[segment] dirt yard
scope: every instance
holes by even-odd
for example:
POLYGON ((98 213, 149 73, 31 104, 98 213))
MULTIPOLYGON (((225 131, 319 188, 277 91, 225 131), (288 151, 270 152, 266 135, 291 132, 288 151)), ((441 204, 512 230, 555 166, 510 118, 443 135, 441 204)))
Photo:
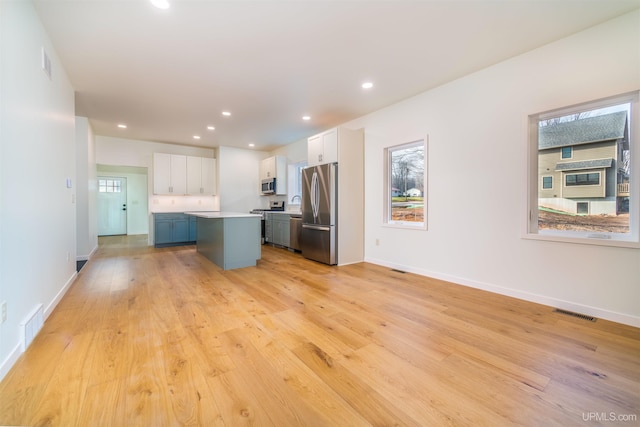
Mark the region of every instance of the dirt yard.
POLYGON ((422 207, 418 208, 401 208, 394 207, 392 210, 392 220, 397 221, 403 221, 420 222, 424 221, 424 210, 422 207))
POLYGON ((538 225, 539 229, 571 230, 582 231, 604 232, 629 233, 629 214, 621 214, 616 216, 604 215, 592 215, 576 216, 544 211, 538 211, 539 218, 538 225))

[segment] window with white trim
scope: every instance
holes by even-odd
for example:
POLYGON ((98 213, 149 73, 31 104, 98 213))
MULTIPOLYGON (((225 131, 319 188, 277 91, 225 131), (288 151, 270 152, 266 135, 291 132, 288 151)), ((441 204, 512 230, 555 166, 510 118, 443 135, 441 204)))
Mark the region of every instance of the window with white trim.
POLYGON ((640 247, 640 198, 639 183, 640 173, 638 92, 632 93, 550 111, 529 116, 529 144, 527 226, 526 237, 540 239, 623 246, 640 247))
POLYGON ((384 152, 385 160, 385 201, 384 224, 400 227, 426 229, 427 206, 426 177, 426 143, 424 139, 412 142, 385 148, 384 152))
POLYGON ((98 179, 98 191, 106 193, 117 193, 121 192, 121 184, 120 180, 104 179, 98 179))
POLYGON ((288 204, 293 205, 301 205, 302 185, 302 170, 307 167, 307 161, 301 161, 303 162, 292 163, 288 165, 288 193, 290 197, 288 203, 288 204))

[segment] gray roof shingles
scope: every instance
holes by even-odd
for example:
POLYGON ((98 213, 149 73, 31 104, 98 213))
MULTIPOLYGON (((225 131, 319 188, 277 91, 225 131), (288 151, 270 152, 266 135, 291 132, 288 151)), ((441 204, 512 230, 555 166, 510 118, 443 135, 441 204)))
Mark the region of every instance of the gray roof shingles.
POLYGON ((558 163, 556 166, 556 171, 579 170, 588 169, 607 168, 611 167, 613 163, 613 159, 609 158, 610 159, 602 159, 581 161, 558 163))
POLYGON ((625 137, 625 133, 627 118, 627 113, 623 111, 609 114, 539 127, 539 150, 582 144, 592 142, 620 139, 625 137))

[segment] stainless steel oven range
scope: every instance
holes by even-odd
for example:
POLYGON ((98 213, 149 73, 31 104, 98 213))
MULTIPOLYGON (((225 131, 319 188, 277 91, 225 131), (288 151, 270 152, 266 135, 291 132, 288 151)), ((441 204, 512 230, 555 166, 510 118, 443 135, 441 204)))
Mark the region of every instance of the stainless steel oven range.
POLYGON ((254 209, 249 213, 254 214, 258 214, 262 216, 261 223, 261 243, 264 244, 265 242, 265 234, 266 227, 265 229, 266 224, 265 223, 266 217, 265 213, 272 211, 285 211, 285 201, 271 201, 269 209, 257 208, 259 209, 254 209))

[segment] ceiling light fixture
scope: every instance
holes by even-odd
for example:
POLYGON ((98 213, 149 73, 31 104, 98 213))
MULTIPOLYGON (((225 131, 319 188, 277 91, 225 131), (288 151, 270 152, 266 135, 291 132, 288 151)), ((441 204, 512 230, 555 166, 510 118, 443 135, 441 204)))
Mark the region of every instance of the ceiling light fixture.
POLYGON ((307 115, 306 115, 302 117, 303 120, 308 121, 312 118, 311 117, 307 115))
POLYGON ((371 82, 366 82, 362 83, 361 87, 364 89, 371 89, 373 87, 373 83, 371 82))
POLYGON ((125 124, 118 124, 117 127, 122 129, 126 129, 127 127, 127 125, 125 124))
POLYGON ((247 144, 250 146, 248 147, 255 147, 255 145, 256 144, 252 143, 247 144))
POLYGON ((227 111, 223 111, 222 114, 224 116, 231 116, 231 113, 227 111))
POLYGON ((150 1, 156 8, 163 9, 168 9, 170 6, 168 0, 150 0, 150 1))
POLYGON ((201 137, 199 135, 195 135, 194 134, 193 139, 199 140, 201 137))
POLYGON ((213 126, 207 126, 207 129, 211 131, 215 130, 215 127, 213 126))

